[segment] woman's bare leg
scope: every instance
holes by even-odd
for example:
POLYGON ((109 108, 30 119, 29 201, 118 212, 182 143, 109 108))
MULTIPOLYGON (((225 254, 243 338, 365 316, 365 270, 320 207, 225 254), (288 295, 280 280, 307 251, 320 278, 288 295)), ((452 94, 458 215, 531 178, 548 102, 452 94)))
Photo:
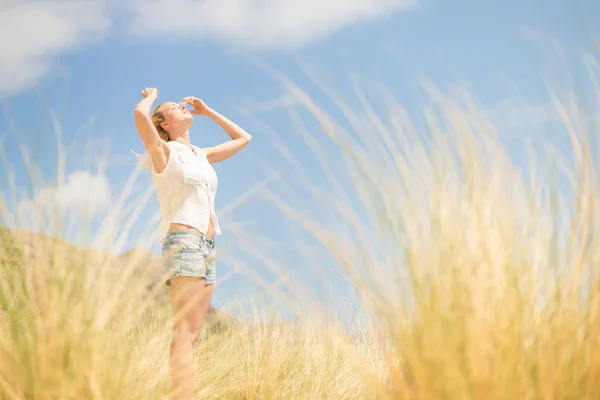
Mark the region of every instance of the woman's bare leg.
POLYGON ((172 310, 174 319, 169 361, 170 373, 174 399, 180 400, 193 398, 194 378, 194 359, 192 349, 195 342, 198 338, 205 320, 211 301, 213 289, 213 284, 206 285, 204 278, 177 277, 171 280, 171 294, 172 310))

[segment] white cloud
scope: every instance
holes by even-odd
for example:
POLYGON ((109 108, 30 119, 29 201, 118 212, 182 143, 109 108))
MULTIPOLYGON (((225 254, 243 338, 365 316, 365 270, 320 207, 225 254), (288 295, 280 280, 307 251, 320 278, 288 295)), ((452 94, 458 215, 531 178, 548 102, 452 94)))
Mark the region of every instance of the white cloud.
POLYGON ((16 220, 12 223, 20 227, 37 229, 42 225, 53 225, 62 221, 66 222, 74 220, 79 220, 84 223, 101 211, 107 209, 111 202, 111 193, 110 184, 106 176, 101 174, 92 174, 87 171, 80 170, 70 173, 63 184, 43 187, 34 194, 33 198, 21 200, 17 206, 16 220))
POLYGON ((257 48, 280 48, 302 45, 327 35, 349 24, 383 17, 391 13, 411 9, 417 5, 418 0, 214 0, 170 0, 168 4, 162 0, 132 0, 131 5, 135 14, 134 21, 130 28, 132 33, 142 37, 161 36, 180 38, 191 37, 208 37, 223 38, 236 45, 257 48))
POLYGON ((97 39, 104 37, 110 26, 105 2, 101 0, 42 0, 38 1, 24 0, 0 0, 0 97, 15 94, 29 87, 48 72, 56 56, 97 39))
POLYGON ((133 19, 129 27, 129 33, 146 39, 164 36, 175 38, 193 38, 210 37, 225 40, 232 44, 250 48, 269 49, 303 45, 327 35, 349 24, 381 18, 391 13, 408 10, 416 6, 419 0, 168 0, 25 0, 0 0, 0 98, 13 95, 32 86, 49 71, 58 56, 103 38, 107 35, 117 14, 131 10, 133 19))

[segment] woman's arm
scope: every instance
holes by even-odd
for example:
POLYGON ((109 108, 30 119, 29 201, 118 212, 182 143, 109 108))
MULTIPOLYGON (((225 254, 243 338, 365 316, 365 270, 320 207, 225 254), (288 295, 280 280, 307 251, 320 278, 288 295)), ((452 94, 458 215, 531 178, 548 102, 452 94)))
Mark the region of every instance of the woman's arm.
POLYGON ((164 140, 162 140, 153 124, 150 116, 151 108, 158 95, 158 90, 153 88, 147 88, 141 92, 144 97, 136 106, 134 112, 134 121, 139 135, 152 159, 156 169, 159 173, 163 171, 167 163, 169 155, 169 147, 164 140))
POLYGON ((212 164, 222 161, 234 155, 246 146, 251 140, 251 135, 232 121, 210 108, 203 102, 199 99, 192 97, 188 97, 183 100, 195 108, 191 112, 198 115, 206 116, 219 125, 229 136, 231 140, 212 147, 203 148, 207 155, 208 161, 212 164))

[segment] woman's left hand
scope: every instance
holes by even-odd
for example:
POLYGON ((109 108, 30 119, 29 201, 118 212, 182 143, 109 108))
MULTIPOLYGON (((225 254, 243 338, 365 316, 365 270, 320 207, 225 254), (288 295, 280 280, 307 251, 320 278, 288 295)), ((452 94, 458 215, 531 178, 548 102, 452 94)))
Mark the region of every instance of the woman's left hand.
POLYGON ((204 116, 208 114, 210 110, 210 109, 203 101, 198 98, 191 96, 185 98, 182 100, 193 107, 193 109, 189 111, 193 114, 204 116))

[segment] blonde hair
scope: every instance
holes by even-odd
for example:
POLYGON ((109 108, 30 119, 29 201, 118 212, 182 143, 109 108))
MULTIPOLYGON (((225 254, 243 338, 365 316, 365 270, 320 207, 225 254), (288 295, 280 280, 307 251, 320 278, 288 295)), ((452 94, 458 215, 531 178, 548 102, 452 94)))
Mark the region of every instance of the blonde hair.
POLYGON ((153 112, 151 119, 153 124, 157 130, 160 137, 162 139, 166 142, 170 142, 170 138, 168 132, 164 130, 164 128, 160 124, 166 120, 164 114, 160 108, 164 103, 162 103, 157 106, 153 112))

